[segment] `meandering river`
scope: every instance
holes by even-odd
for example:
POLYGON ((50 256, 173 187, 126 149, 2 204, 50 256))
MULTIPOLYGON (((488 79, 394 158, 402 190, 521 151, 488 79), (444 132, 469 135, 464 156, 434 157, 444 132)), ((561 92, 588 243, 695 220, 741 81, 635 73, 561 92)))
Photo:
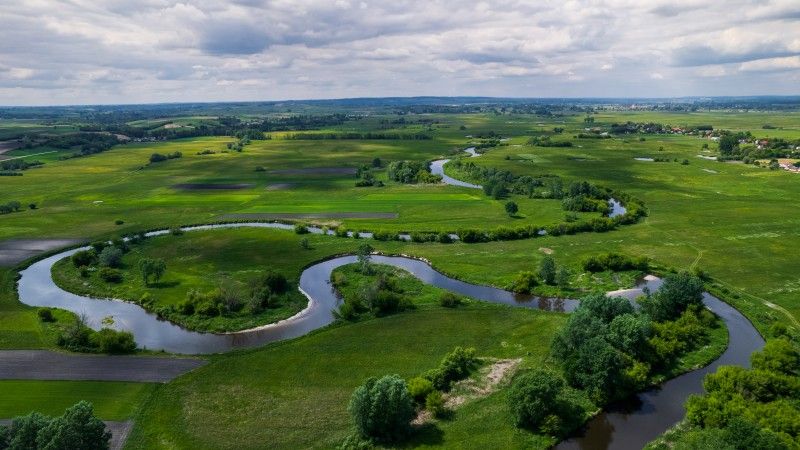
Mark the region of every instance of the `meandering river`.
MULTIPOLYGON (((254 329, 225 334, 194 332, 158 318, 135 304, 113 299, 96 299, 73 294, 58 287, 52 279, 52 267, 59 260, 70 256, 81 249, 72 249, 38 261, 22 271, 18 286, 20 301, 31 306, 60 308, 84 315, 92 328, 99 329, 105 317, 114 317, 114 328, 132 331, 138 344, 147 349, 189 354, 215 353, 255 346, 300 336, 330 324, 340 303, 330 283, 332 270, 357 261, 355 256, 341 256, 314 264, 302 272, 298 287, 309 300, 307 308, 289 319, 254 329)), ((626 402, 613 406, 590 421, 580 437, 571 438, 557 445, 558 449, 638 449, 679 421, 684 415, 683 405, 687 397, 702 390, 702 378, 721 365, 749 366, 749 354, 763 347, 764 341, 749 321, 734 308, 705 292, 703 300, 706 307, 722 318, 728 329, 730 341, 727 350, 713 364, 670 380, 658 388, 637 395, 626 402)), ((402 256, 374 255, 374 263, 391 265, 406 270, 426 283, 484 301, 514 306, 565 312, 573 311, 579 303, 575 300, 546 298, 516 294, 497 288, 467 283, 441 274, 424 261, 402 256)), ((276 223, 233 223, 226 224, 185 227, 184 231, 245 227, 292 229, 291 225, 276 223)), ((653 292, 661 285, 658 278, 649 276, 635 288, 607 293, 631 299, 642 294, 644 286, 653 292)), ((432 162, 432 172, 442 175, 445 183, 475 188, 481 187, 443 176, 443 166, 447 159, 432 162)), ((625 213, 624 206, 612 198, 612 216, 625 213)), ((168 234, 167 229, 147 234, 153 236, 168 234)), ((323 233, 320 228, 310 228, 310 232, 323 233)))

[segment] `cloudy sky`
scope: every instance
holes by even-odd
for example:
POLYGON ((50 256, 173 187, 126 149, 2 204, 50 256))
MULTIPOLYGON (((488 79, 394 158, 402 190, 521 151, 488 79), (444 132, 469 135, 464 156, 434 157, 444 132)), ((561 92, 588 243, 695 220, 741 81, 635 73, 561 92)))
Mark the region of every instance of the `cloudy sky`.
POLYGON ((493 1, 474 2, 450 0, 185 0, 26 0, 0 2, 0 105, 20 105, 333 98, 366 96, 475 95, 527 97, 578 97, 800 94, 800 0, 669 0, 493 1))

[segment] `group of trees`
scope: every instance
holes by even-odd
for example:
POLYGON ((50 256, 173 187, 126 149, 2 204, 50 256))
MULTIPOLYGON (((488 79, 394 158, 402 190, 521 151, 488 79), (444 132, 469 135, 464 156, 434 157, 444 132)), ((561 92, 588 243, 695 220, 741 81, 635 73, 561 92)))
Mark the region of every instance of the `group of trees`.
POLYGON ((356 132, 340 132, 336 133, 294 133, 286 135, 286 139, 291 140, 431 140, 433 136, 423 133, 391 133, 379 132, 381 133, 371 132, 362 133, 356 132))
POLYGON ((168 316, 175 313, 185 316, 197 315, 206 318, 231 315, 241 312, 248 314, 256 314, 261 312, 266 308, 273 308, 279 305, 289 290, 290 284, 287 278, 282 274, 270 269, 249 280, 245 289, 230 280, 224 280, 218 287, 206 292, 192 290, 187 293, 186 299, 175 307, 157 311, 162 315, 168 316))
POLYGON ((166 154, 154 153, 149 157, 149 161, 151 164, 166 161, 172 159, 182 158, 182 154, 179 150, 171 153, 166 154))
POLYGON ((40 161, 36 160, 14 159, 9 160, 0 161, 0 172, 7 174, 19 174, 19 172, 26 170, 32 167, 40 166, 44 164, 40 161))
POLYGON ((437 183, 441 182, 441 177, 437 175, 433 175, 429 170, 428 163, 419 161, 393 161, 388 164, 387 169, 387 175, 389 179, 397 182, 409 184, 414 183, 437 183))
MULTIPOLYGON (((0 204, 0 215, 4 214, 8 214, 14 212, 18 212, 22 210, 22 204, 18 201, 10 201, 4 204, 0 204)), ((35 205, 32 204, 28 206, 32 209, 35 209, 35 205)))
POLYGON ((702 344, 706 338, 706 329, 714 323, 714 316, 702 308, 702 282, 688 273, 666 275, 661 289, 643 300, 640 312, 635 311, 630 302, 623 298, 609 298, 602 294, 591 295, 582 299, 580 305, 569 318, 565 327, 556 334, 551 347, 551 354, 560 364, 567 382, 573 387, 584 391, 595 403, 602 404, 624 397, 646 386, 653 374, 670 367, 680 355, 702 344))
POLYGON ((9 427, 0 426, 0 450, 53 450, 60 449, 107 450, 112 435, 106 429, 104 423, 94 415, 93 405, 85 401, 81 401, 66 410, 62 416, 53 418, 34 412, 27 415, 14 418, 9 427))
POLYGON ((537 272, 527 271, 523 271, 518 274, 508 288, 510 290, 516 293, 529 294, 540 284, 559 286, 563 288, 568 286, 571 275, 568 268, 564 266, 559 267, 551 255, 545 255, 540 262, 537 272))
POLYGON ((435 417, 441 416, 446 411, 442 392, 448 392, 454 383, 467 377, 479 364, 473 348, 456 347, 453 351, 445 356, 438 367, 427 372, 423 375, 406 381, 398 375, 388 375, 381 378, 368 378, 363 385, 356 388, 351 397, 348 408, 358 433, 354 440, 386 444, 397 443, 407 437, 410 431, 410 424, 419 410, 426 409, 435 417))
POLYGON ((622 271, 636 270, 641 272, 645 272, 649 270, 649 259, 645 257, 632 258, 627 256, 615 253, 605 253, 603 254, 590 256, 583 261, 583 266, 584 270, 594 273, 608 271, 613 271, 617 272, 622 271))
POLYGON ((723 365, 715 373, 707 375, 703 384, 705 392, 701 395, 692 395, 686 403, 686 426, 671 445, 662 444, 654 448, 696 448, 791 449, 800 446, 800 361, 800 354, 795 343, 781 332, 786 330, 780 326, 773 330, 773 337, 768 339, 764 349, 751 355, 751 369, 723 365))
MULTIPOLYGON (((71 322, 63 327, 57 341, 59 346, 71 351, 93 353, 125 354, 135 352, 137 345, 131 332, 119 331, 106 327, 96 331, 88 327, 85 316, 79 315, 71 322)), ((43 321, 55 321, 52 314, 39 315, 43 321)))
POLYGON ((110 243, 102 241, 94 242, 89 249, 78 251, 71 256, 71 260, 74 266, 79 269, 82 277, 89 277, 91 272, 90 269, 95 270, 98 276, 106 282, 115 283, 119 283, 123 281, 123 273, 120 269, 123 265, 123 255, 130 250, 128 243, 121 239, 117 239, 110 243))
POLYGON ((542 135, 540 136, 535 136, 528 139, 527 144, 531 146, 548 147, 572 147, 573 143, 570 141, 556 141, 551 139, 551 136, 547 135, 542 135))

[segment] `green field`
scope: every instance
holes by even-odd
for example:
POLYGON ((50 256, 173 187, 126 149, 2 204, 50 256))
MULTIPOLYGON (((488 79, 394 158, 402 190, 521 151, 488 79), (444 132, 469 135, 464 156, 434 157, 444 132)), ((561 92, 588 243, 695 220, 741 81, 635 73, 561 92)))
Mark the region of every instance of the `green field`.
MULTIPOLYGON (((546 226, 566 220, 560 200, 531 199, 517 194, 497 201, 480 191, 444 185, 402 184, 389 181, 384 167, 373 170, 385 187, 355 187, 356 176, 346 172, 320 173, 318 169, 357 168, 378 157, 383 162, 461 157, 459 150, 481 141, 471 137, 491 132, 509 139, 469 162, 522 175, 557 175, 566 182, 582 179, 642 200, 649 215, 638 223, 606 232, 477 243, 369 242, 378 252, 426 258, 437 270, 466 281, 506 288, 521 271, 535 271, 547 253, 570 272, 569 286, 538 286, 536 293, 576 297, 588 292, 631 287, 640 273, 584 272, 583 262, 588 256, 610 252, 651 258, 654 273, 701 269, 708 277, 707 288, 742 311, 763 334, 776 321, 800 332, 800 277, 796 268, 800 262, 800 217, 795 200, 800 192, 800 175, 745 164, 702 159, 716 154, 715 142, 688 135, 637 135, 582 140, 584 113, 567 113, 550 117, 518 114, 425 114, 425 124, 386 125, 394 116, 367 117, 307 133, 374 132, 429 133, 429 140, 291 140, 286 132, 270 133, 271 140, 254 141, 240 153, 226 149, 233 137, 205 137, 121 145, 100 154, 65 160, 43 155, 44 166, 26 170, 22 176, 0 178, 0 204, 13 200, 39 207, 0 216, 0 241, 22 238, 79 238, 88 242, 152 229, 222 221, 230 214, 397 213, 394 219, 359 218, 319 219, 314 223, 363 230, 452 232, 466 227, 486 230, 527 225, 546 226), (567 128, 552 140, 571 142, 573 147, 542 147, 527 144, 529 138, 550 132, 555 127, 567 128), (148 165, 151 153, 183 152, 181 158, 148 165), (236 189, 180 189, 180 184, 244 185, 236 189), (518 202, 521 214, 510 218, 503 208, 508 199, 518 202), (666 162, 639 161, 634 158, 659 158, 666 162)), ((7 382, 17 396, 0 403, 1 417, 38 409, 55 415, 78 398, 93 400, 103 419, 137 418, 128 448, 237 448, 269 445, 278 448, 332 448, 352 431, 346 405, 351 391, 367 377, 395 373, 407 378, 428 370, 456 345, 474 346, 482 357, 523 359, 523 367, 551 366, 548 344, 567 316, 471 302, 454 310, 437 306, 435 288, 418 287, 416 310, 350 323, 338 323, 308 336, 254 350, 213 357, 210 364, 166 385, 93 383, 7 382), (48 404, 29 394, 39 389, 58 400, 48 404)), ((296 284, 303 267, 332 255, 355 252, 362 240, 261 229, 199 231, 148 239, 124 257, 124 282, 108 285, 93 274, 84 279, 67 260, 55 266, 54 277, 61 287, 80 293, 138 301, 145 293, 155 300, 152 309, 180 304, 190 290, 207 291, 228 280, 243 289, 249 278, 267 269, 276 269, 296 284), (144 286, 136 265, 140 257, 164 257, 168 272, 158 285, 144 286), (301 247, 301 238, 308 238, 309 250, 301 247)), ((502 389, 460 407, 451 418, 413 436, 409 447, 547 447, 552 441, 512 426, 502 389)), ((592 126, 601 127, 626 121, 663 123, 675 126, 708 125, 769 138, 800 139, 799 114, 792 112, 709 112, 599 111, 592 126)), ((15 274, 20 267, 0 268, 0 348, 54 348, 58 329, 40 322, 35 309, 20 305, 13 290, 15 274)), ((305 298, 293 290, 285 304, 251 316, 177 320, 190 328, 209 330, 244 329, 289 317, 305 305, 305 298)), ((711 360, 724 346, 724 329, 713 330, 713 344, 684 358, 676 373, 711 360)), ((216 119, 191 117, 135 121, 128 125, 144 128, 163 127, 166 122, 189 126, 216 119)), ((0 125, 0 133, 11 136, 36 124, 11 122, 0 125)))
POLYGON ((144 383, 69 381, 0 381, 0 390, 4 393, 0 398, 0 418, 11 418, 37 411, 45 415, 56 416, 63 414, 64 410, 81 400, 88 400, 94 405, 95 414, 103 420, 118 421, 130 419, 145 399, 153 392, 155 385, 144 383))

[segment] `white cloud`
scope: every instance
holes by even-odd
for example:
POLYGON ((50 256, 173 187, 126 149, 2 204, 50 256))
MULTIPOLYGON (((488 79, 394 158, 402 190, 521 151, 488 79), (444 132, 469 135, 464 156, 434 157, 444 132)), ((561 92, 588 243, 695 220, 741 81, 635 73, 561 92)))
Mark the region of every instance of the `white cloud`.
POLYGON ((800 51, 800 8, 796 0, 730 0, 722 3, 697 0, 541 0, 486 0, 473 4, 452 0, 407 0, 391 2, 348 0, 116 0, 99 3, 93 0, 0 2, 0 104, 85 103, 307 98, 401 95, 614 96, 649 96, 755 94, 797 94, 800 51))

